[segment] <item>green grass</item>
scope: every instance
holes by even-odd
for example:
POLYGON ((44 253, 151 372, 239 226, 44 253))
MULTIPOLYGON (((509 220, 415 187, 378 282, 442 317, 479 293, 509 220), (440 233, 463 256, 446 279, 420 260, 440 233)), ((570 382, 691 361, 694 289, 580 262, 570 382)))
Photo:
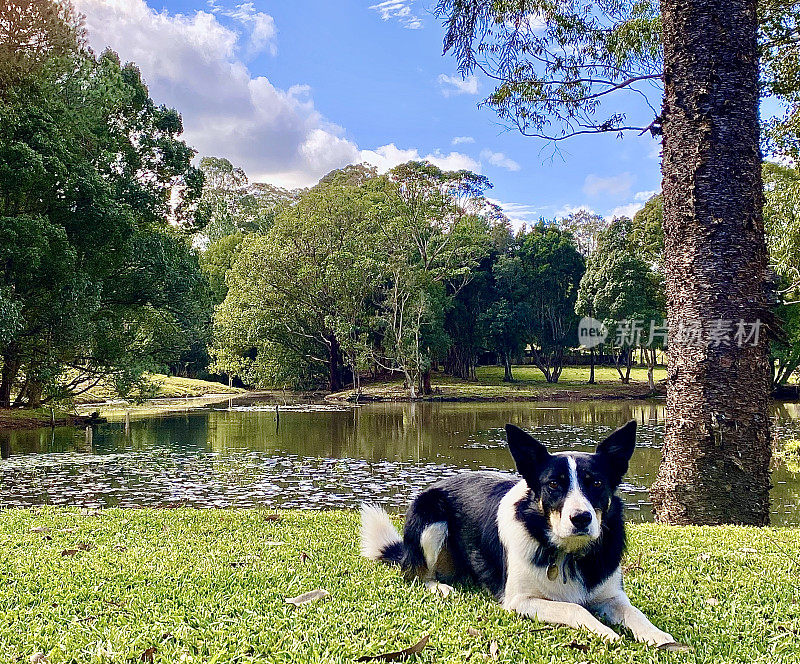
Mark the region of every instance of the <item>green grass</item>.
POLYGON ((689 653, 662 653, 629 640, 609 645, 581 630, 550 628, 505 612, 483 592, 463 588, 447 598, 432 595, 421 586, 403 581, 394 569, 361 559, 357 550, 357 515, 352 512, 287 512, 271 522, 263 511, 115 510, 88 513, 62 508, 0 511, 0 653, 4 662, 27 661, 38 651, 47 655, 47 662, 138 662, 147 650, 156 662, 349 662, 360 656, 402 649, 430 633, 430 643, 413 662, 488 661, 492 641, 497 643, 497 662, 715 662, 800 662, 800 592, 798 587, 800 531, 788 529, 630 527, 629 563, 640 561, 627 575, 626 587, 633 601, 659 626, 693 648, 689 653), (285 603, 285 599, 321 587, 330 597, 298 608, 285 603))
MULTIPOLYGON (((596 384, 588 384, 590 370, 588 366, 565 367, 557 383, 547 383, 542 372, 533 365, 517 365, 512 368, 514 383, 503 383, 503 368, 498 366, 487 366, 476 368, 476 381, 468 381, 434 372, 431 383, 435 393, 429 399, 499 400, 582 399, 642 397, 648 394, 647 368, 635 366, 631 372, 631 384, 622 384, 615 367, 596 367, 596 384)), ((361 395, 369 399, 386 400, 404 400, 409 396, 399 379, 364 384, 361 395)), ((334 394, 337 399, 355 399, 355 393, 350 389, 334 394)), ((657 366, 653 375, 657 382, 666 378, 666 368, 657 366)))
POLYGON ((20 408, 0 409, 0 430, 5 429, 22 429, 50 426, 54 415, 57 425, 61 425, 70 424, 73 420, 72 414, 57 408, 52 411, 50 407, 45 406, 37 408, 20 408))
MULTIPOLYGON (((222 383, 160 374, 149 374, 148 378, 156 387, 154 398, 189 398, 210 395, 240 394, 246 391, 242 389, 228 386, 222 383)), ((79 403, 88 403, 119 399, 119 396, 109 384, 101 383, 81 395, 75 400, 79 403)))
MULTIPOLYGON (((517 384, 536 384, 541 387, 589 387, 588 382, 590 371, 590 366, 568 366, 564 368, 557 384, 553 385, 547 383, 543 374, 535 365, 518 365, 512 367, 512 374, 517 384)), ((478 383, 490 385, 501 385, 504 373, 503 366, 484 366, 476 368, 476 378, 478 383)), ((613 367, 605 366, 597 366, 595 370, 595 378, 598 384, 621 384, 617 370, 613 367)), ((647 367, 632 367, 631 374, 631 382, 640 384, 647 385, 647 367)), ((654 380, 658 381, 666 378, 666 367, 656 367, 654 371, 654 380)))

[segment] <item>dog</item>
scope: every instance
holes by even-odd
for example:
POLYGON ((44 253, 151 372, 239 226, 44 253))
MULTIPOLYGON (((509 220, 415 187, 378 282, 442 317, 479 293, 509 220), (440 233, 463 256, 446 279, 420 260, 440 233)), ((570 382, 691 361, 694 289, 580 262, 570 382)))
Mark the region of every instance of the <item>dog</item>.
POLYGON ((513 475, 489 471, 463 472, 433 484, 414 499, 407 513, 402 539, 384 510, 368 504, 362 505, 361 554, 370 559, 400 566, 409 578, 420 578, 433 590, 455 582, 477 583, 490 591, 505 609, 542 622, 584 628, 612 642, 622 637, 597 618, 628 628, 636 640, 668 650, 686 649, 669 634, 655 627, 640 610, 633 606, 624 591, 620 562, 626 545, 622 501, 616 494, 635 448, 636 422, 632 420, 608 436, 591 454, 578 452, 549 453, 545 446, 519 427, 506 425, 507 441, 521 479, 513 475))

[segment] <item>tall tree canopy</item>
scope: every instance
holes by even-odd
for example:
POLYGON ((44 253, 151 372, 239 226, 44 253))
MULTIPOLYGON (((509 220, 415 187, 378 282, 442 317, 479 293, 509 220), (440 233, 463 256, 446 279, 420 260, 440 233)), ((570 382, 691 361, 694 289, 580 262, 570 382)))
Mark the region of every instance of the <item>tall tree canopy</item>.
POLYGON ((9 405, 14 384, 19 384, 16 402, 36 405, 42 399, 72 392, 102 378, 112 378, 123 392, 147 369, 162 366, 187 343, 205 300, 205 283, 185 232, 191 225, 194 203, 202 185, 202 176, 190 163, 194 153, 179 137, 183 127, 176 111, 153 103, 134 65, 123 65, 112 51, 97 57, 83 46, 80 27, 69 4, 43 0, 1 5, 2 48, 7 51, 0 90, 0 289, 2 377, 0 384, 0 407, 9 405))

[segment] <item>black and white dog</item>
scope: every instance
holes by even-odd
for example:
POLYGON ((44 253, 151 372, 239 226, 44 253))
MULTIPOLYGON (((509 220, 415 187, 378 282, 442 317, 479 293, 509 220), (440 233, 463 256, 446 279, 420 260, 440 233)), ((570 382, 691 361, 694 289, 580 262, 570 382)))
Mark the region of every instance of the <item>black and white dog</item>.
POLYGON ((521 478, 497 472, 465 472, 437 482, 421 493, 408 509, 402 541, 384 510, 365 504, 362 509, 361 553, 369 558, 399 565, 411 577, 419 577, 433 587, 458 581, 477 582, 490 590, 506 609, 545 622, 585 628, 611 641, 621 637, 595 616, 629 628, 637 640, 669 649, 681 647, 671 635, 655 627, 629 600, 624 591, 620 564, 625 545, 622 501, 615 493, 626 471, 635 446, 636 424, 633 420, 604 439, 593 454, 574 452, 549 454, 544 445, 516 426, 506 425, 508 444, 521 478))

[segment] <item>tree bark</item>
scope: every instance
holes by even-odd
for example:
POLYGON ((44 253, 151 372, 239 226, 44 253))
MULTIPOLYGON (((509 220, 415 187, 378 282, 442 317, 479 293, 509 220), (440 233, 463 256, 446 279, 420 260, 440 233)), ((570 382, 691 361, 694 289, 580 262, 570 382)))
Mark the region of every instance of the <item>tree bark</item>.
POLYGON ((342 359, 340 344, 334 335, 330 335, 328 339, 329 353, 329 390, 332 392, 343 390, 344 386, 341 373, 342 359))
POLYGON ((11 391, 20 369, 21 365, 19 357, 15 354, 8 354, 3 357, 3 366, 0 375, 0 408, 9 408, 11 405, 11 391))
POLYGON ((503 353, 504 371, 504 375, 503 382, 512 382, 514 381, 512 373, 511 364, 511 357, 510 353, 503 353))
POLYGON ((588 383, 591 384, 595 384, 595 353, 594 348, 590 348, 590 377, 588 383))
POLYGON ((676 524, 769 523, 770 449, 768 403, 770 378, 766 334, 761 329, 758 342, 739 345, 735 340, 715 345, 705 333, 700 343, 678 331, 700 325, 706 334, 713 320, 752 324, 767 318, 766 274, 767 260, 762 215, 761 156, 759 150, 757 25, 756 0, 661 0, 664 45, 663 180, 667 305, 670 337, 665 440, 663 458, 651 495, 658 521, 676 524))

